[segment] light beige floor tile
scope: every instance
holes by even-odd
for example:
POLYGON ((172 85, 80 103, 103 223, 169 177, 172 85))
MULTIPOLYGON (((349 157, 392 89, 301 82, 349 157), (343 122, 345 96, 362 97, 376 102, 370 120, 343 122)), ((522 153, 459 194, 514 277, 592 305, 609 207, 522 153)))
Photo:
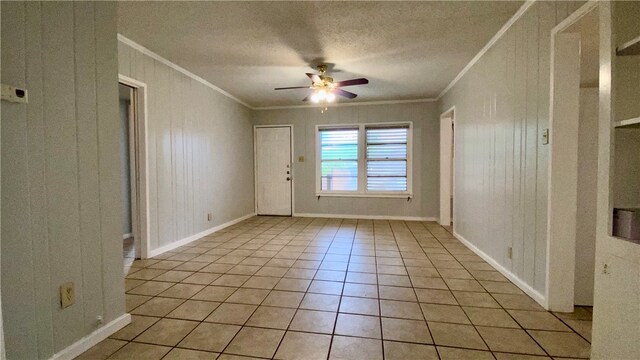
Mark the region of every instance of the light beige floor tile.
POLYGON ((126 326, 110 336, 110 338, 124 340, 131 340, 143 332, 148 328, 155 323, 161 319, 158 317, 153 317, 145 316, 131 315, 132 319, 131 323, 126 326))
POLYGON ((274 289, 279 290, 294 291, 298 291, 305 292, 308 288, 312 280, 306 279, 282 278, 275 287, 274 289))
POLYGON ((341 282, 330 281, 318 280, 312 280, 312 281, 307 291, 310 293, 315 293, 335 295, 340 295, 342 292, 343 283, 341 282))
POLYGON ((218 357, 219 353, 185 349, 174 348, 161 360, 213 360, 218 357))
MULTIPOLYGON (((551 360, 551 358, 547 356, 529 355, 525 354, 503 353, 498 352, 494 352, 493 354, 497 360, 551 360)), ((568 359, 566 358, 562 360, 571 360, 573 359, 568 359)))
POLYGON ((454 297, 451 291, 447 290, 433 289, 415 289, 416 294, 419 301, 425 303, 445 304, 452 305, 458 305, 458 303, 454 297))
POLYGON ((487 281, 485 280, 480 282, 482 285, 488 292, 493 293, 516 294, 524 294, 518 287, 509 282, 499 281, 487 281))
POLYGON ((424 316, 427 321, 446 322, 452 323, 467 324, 471 324, 465 313, 460 306, 449 305, 435 304, 430 304, 422 303, 421 306, 424 316))
POLYGON ((138 286, 133 289, 128 291, 128 294, 140 295, 155 296, 166 290, 174 285, 174 283, 167 282, 153 281, 148 281, 138 286))
POLYGON ((383 355, 382 344, 381 340, 349 337, 334 335, 331 347, 329 359, 336 359, 353 360, 357 359, 378 360, 383 360, 383 355))
POLYGON ((336 313, 329 312, 299 309, 296 313, 288 329, 309 332, 332 334, 336 318, 336 313))
POLYGON ((243 325, 251 316, 257 307, 256 305, 223 303, 206 318, 205 321, 210 322, 239 325, 243 325))
POLYGON ((558 332, 547 331, 529 330, 529 332, 534 339, 552 356, 582 358, 588 358, 590 355, 590 344, 580 336, 574 333, 558 332))
POLYGON ((505 309, 523 310, 546 311, 539 304, 532 299, 526 295, 512 294, 493 294, 493 296, 498 303, 505 309))
POLYGON ((161 319, 136 338, 133 341, 161 345, 174 346, 192 330, 198 325, 199 322, 174 319, 161 319))
POLYGON ((474 325, 513 328, 518 328, 520 327, 506 311, 502 309, 471 307, 463 307, 463 309, 474 325))
POLYGON ((152 298, 150 296, 136 295, 129 294, 125 294, 125 307, 127 312, 131 312, 131 311, 147 301, 152 298))
POLYGON ((412 283, 415 288, 438 289, 442 289, 444 290, 448 289, 447 285, 442 278, 436 277, 411 276, 412 283))
POLYGON ((381 315, 385 317, 389 317, 409 319, 424 320, 422 312, 418 303, 412 302, 405 302, 389 300, 380 300, 381 315))
POLYGON ((136 359, 155 360, 160 359, 171 350, 171 347, 147 344, 135 343, 132 342, 119 349, 119 350, 109 357, 109 360, 138 360, 136 359))
POLYGON ((154 297, 132 311, 131 313, 137 315, 141 315, 163 317, 165 316, 177 307, 182 304, 185 300, 181 299, 163 298, 159 297, 154 297))
POLYGON ((231 274, 224 274, 211 283, 211 285, 218 286, 239 287, 247 281, 251 277, 247 275, 231 274))
POLYGON ((260 327, 286 330, 288 327, 296 311, 295 309, 285 308, 281 307, 259 306, 246 323, 247 326, 260 327))
POLYGON ((488 351, 473 350, 467 349, 462 349, 446 347, 438 346, 437 349, 441 360, 494 360, 492 353, 488 351))
POLYGON ((118 340, 112 339, 105 339, 85 352, 79 356, 74 359, 77 360, 102 360, 107 358, 114 353, 127 344, 127 341, 118 340))
POLYGON ((431 344, 433 343, 427 326, 425 321, 417 320, 400 319, 390 318, 382 318, 382 331, 384 340, 392 340, 416 343, 431 344))
POLYGON ((163 297, 167 297, 187 299, 191 298, 193 296, 199 292, 205 287, 204 285, 190 284, 179 283, 161 293, 159 296, 163 297))
POLYGON ((170 270, 154 278, 154 280, 159 281, 179 282, 191 275, 193 274, 193 272, 183 271, 170 270))
POLYGON ((257 276, 253 276, 247 280, 242 286, 246 288, 265 289, 272 290, 280 280, 280 278, 273 277, 257 276))
POLYGON ((461 306, 471 306, 491 308, 500 308, 500 306, 488 293, 484 292, 457 291, 456 291, 453 291, 453 295, 461 306))
POLYGON ((591 342, 592 332, 592 321, 583 320, 565 319, 564 322, 568 324, 573 330, 590 342, 591 342))
POLYGON ((493 351, 527 354, 536 355, 545 355, 545 353, 525 331, 520 329, 511 329, 491 327, 478 327, 476 328, 489 347, 493 351))
POLYGON ((228 297, 236 291, 236 288, 229 287, 213 286, 207 286, 191 298, 193 300, 200 300, 221 302, 225 301, 228 297))
POLYGON ((203 320, 221 304, 216 302, 193 300, 188 300, 182 304, 175 309, 166 316, 172 318, 188 320, 201 321, 203 320))
POLYGON ((275 290, 270 292, 263 302, 262 305, 293 308, 297 308, 300 304, 305 294, 300 292, 280 291, 275 290))
POLYGON ((370 284, 376 284, 378 283, 376 274, 374 273, 367 273, 351 271, 351 270, 347 272, 346 281, 351 283, 370 284))
POLYGON ((272 358, 285 332, 282 330, 266 329, 247 327, 243 327, 233 340, 225 350, 225 353, 250 356, 272 358))
POLYGON ((344 313, 358 314, 367 315, 372 315, 376 316, 380 315, 379 302, 377 299, 361 298, 355 297, 351 297, 343 296, 340 303, 339 312, 344 313))
POLYGON ((399 287, 393 286, 379 285, 379 295, 380 299, 394 300, 403 301, 417 301, 417 299, 413 288, 409 287, 399 287))
POLYGON ((318 359, 316 360, 326 359, 329 351, 331 340, 331 335, 326 335, 305 333, 288 331, 285 335, 275 355, 274 359, 293 360, 302 358, 311 360, 318 359))
POLYGON ((485 289, 481 286, 479 282, 475 280, 465 279, 444 279, 447 285, 450 290, 461 291, 485 292, 485 289))
POLYGON ((335 334, 380 339, 381 337, 381 332, 380 319, 379 317, 359 315, 345 314, 338 314, 336 325, 335 334))
POLYGON ((280 278, 284 276, 287 272, 287 268, 275 267, 271 267, 265 266, 258 270, 255 274, 255 275, 260 276, 266 276, 280 278))
POLYGON ((182 280, 181 283, 189 283, 203 285, 209 285, 219 277, 221 276, 221 274, 207 273, 198 272, 182 280))
POLYGON ((431 334, 436 345, 440 345, 447 346, 465 348, 486 350, 487 348, 484 342, 473 326, 467 325, 455 324, 432 322, 428 322, 428 324, 431 334))
POLYGON ((391 341, 384 341, 384 358, 387 360, 439 360, 435 347, 430 345, 414 344, 391 341))
POLYGON ((153 269, 143 269, 132 273, 127 276, 127 278, 132 279, 150 280, 155 278, 165 273, 166 271, 167 270, 153 269))
POLYGON ((331 311, 338 311, 340 296, 334 295, 319 294, 315 294, 307 293, 304 297, 299 308, 312 310, 331 311))
POLYGON ((227 297, 226 302, 244 304, 250 304, 257 305, 261 303, 266 297, 269 293, 269 290, 259 289, 255 289, 241 288, 236 291, 228 298, 227 297))
POLYGON ((197 327, 178 344, 178 347, 199 350, 217 352, 221 352, 233 338, 240 329, 240 326, 210 323, 201 323, 197 327))
POLYGON ((343 295, 346 296, 350 296, 370 298, 377 299, 378 297, 378 290, 377 286, 370 284, 346 283, 344 284, 343 295))
POLYGON ((571 329, 564 324, 551 313, 543 311, 512 310, 508 310, 509 314, 525 329, 558 331, 571 331, 571 329))

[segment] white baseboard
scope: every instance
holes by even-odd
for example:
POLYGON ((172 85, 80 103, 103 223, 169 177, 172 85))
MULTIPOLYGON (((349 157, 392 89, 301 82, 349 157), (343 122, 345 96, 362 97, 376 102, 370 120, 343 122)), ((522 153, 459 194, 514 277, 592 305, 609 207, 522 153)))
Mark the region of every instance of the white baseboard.
POLYGON ((131 237, 133 237, 133 233, 125 233, 127 234, 123 234, 123 240, 125 240, 131 237))
POLYGON ((542 306, 546 308, 546 296, 543 295, 526 283, 521 279, 504 267, 492 258, 463 237, 454 230, 453 235, 472 251, 483 259, 527 294, 542 306))
POLYGON ((73 359, 124 327, 130 323, 131 323, 131 315, 127 313, 117 318, 105 325, 97 329, 90 334, 82 338, 73 344, 52 356, 49 360, 69 360, 73 359))
POLYGON ((438 219, 434 217, 422 217, 400 216, 376 215, 363 215, 341 214, 334 214, 312 213, 294 213, 293 216, 296 217, 305 217, 328 218, 333 218, 354 219, 377 220, 390 220, 413 221, 435 221, 438 219))
POLYGON ((150 250, 147 256, 151 258, 166 252, 187 244, 210 234, 228 227, 252 217, 256 215, 255 213, 251 213, 241 217, 216 226, 198 233, 169 244, 163 246, 159 248, 150 250))

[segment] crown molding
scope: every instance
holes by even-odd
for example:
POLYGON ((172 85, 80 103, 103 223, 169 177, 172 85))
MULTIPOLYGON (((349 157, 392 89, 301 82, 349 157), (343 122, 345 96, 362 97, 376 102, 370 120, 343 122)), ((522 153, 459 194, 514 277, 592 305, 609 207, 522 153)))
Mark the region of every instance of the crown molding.
POLYGON ((154 59, 195 80, 212 89, 250 109, 255 109, 254 107, 209 82, 201 77, 195 74, 172 62, 158 54, 141 45, 119 33, 117 36, 119 41, 140 52, 154 59))
POLYGON ((523 16, 526 12, 537 0, 527 0, 519 9, 501 28, 489 41, 471 60, 449 84, 442 91, 435 100, 440 100, 486 53, 513 25, 518 20, 523 16))
POLYGON ((414 103, 424 103, 435 102, 439 100, 435 98, 423 98, 421 99, 395 100, 372 101, 339 103, 323 104, 293 105, 274 106, 258 107, 254 107, 253 110, 260 110, 258 111, 267 110, 293 109, 316 108, 320 108, 324 107, 331 108, 335 107, 356 106, 363 106, 380 105, 391 104, 414 103))

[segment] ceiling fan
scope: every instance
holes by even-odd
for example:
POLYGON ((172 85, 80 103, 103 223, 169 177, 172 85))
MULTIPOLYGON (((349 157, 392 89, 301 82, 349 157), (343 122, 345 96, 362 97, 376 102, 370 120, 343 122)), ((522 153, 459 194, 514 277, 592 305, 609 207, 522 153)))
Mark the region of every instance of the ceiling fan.
POLYGON ((348 86, 368 84, 368 79, 362 78, 347 80, 338 82, 334 82, 332 77, 325 75, 328 65, 322 64, 317 66, 317 68, 320 74, 305 73, 311 79, 312 83, 310 86, 284 87, 275 88, 274 90, 307 89, 311 89, 313 91, 302 100, 304 101, 311 101, 315 103, 324 102, 334 102, 337 95, 350 99, 357 97, 357 94, 341 89, 343 87, 348 86))

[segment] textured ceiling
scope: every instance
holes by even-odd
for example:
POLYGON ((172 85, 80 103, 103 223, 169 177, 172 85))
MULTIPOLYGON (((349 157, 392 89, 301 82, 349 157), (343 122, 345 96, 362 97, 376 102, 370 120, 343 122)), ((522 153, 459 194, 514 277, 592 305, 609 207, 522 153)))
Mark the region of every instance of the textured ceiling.
POLYGON ((309 85, 309 81, 303 73, 312 71, 311 65, 323 62, 333 64, 331 74, 336 81, 359 77, 368 77, 370 84, 349 88, 360 96, 352 101, 408 100, 436 97, 518 9, 523 2, 480 1, 452 2, 118 2, 118 32, 192 72, 255 107, 290 105, 299 105, 307 90, 274 91, 273 87, 309 85))

